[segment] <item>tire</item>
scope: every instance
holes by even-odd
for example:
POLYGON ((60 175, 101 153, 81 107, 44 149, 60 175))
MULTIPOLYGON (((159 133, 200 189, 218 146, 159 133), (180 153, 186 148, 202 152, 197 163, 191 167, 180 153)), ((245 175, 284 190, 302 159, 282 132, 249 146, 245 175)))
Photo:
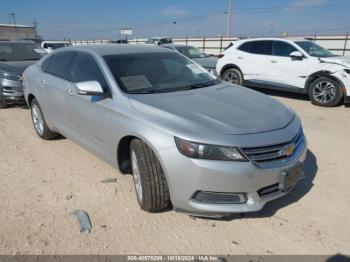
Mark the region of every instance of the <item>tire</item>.
POLYGON ((4 109, 7 108, 7 104, 5 100, 2 100, 0 97, 0 109, 4 109))
POLYGON ((319 106, 326 107, 333 107, 339 104, 343 97, 343 93, 341 85, 336 81, 331 78, 327 77, 320 77, 311 83, 308 91, 310 100, 311 100, 312 104, 319 106))
POLYGON ((243 81, 243 76, 240 70, 239 70, 235 68, 228 68, 230 69, 226 69, 222 74, 221 79, 228 82, 239 85, 242 85, 243 81))
POLYGON ((131 141, 130 149, 131 159, 134 182, 137 199, 140 206, 143 210, 150 212, 158 212, 170 206, 170 196, 166 178, 163 170, 159 161, 154 153, 148 145, 139 139, 135 139, 131 141))
POLYGON ((45 140, 50 140, 58 136, 58 134, 50 130, 47 125, 45 119, 38 101, 34 98, 31 102, 30 106, 32 119, 33 125, 35 130, 39 137, 45 140))

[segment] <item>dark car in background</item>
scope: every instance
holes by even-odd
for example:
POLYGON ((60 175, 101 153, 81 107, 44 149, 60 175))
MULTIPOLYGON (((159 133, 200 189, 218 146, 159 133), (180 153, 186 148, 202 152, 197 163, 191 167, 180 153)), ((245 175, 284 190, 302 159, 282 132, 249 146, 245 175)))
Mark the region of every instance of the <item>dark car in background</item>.
POLYGON ((216 70, 216 64, 218 60, 219 59, 211 55, 205 53, 193 46, 186 45, 170 44, 165 44, 161 46, 164 47, 172 49, 177 51, 182 54, 191 59, 206 69, 211 73, 215 75, 217 75, 216 70))
POLYGON ((43 57, 46 53, 45 51, 32 41, 1 41, 0 44, 0 108, 6 108, 8 104, 21 103, 25 102, 23 94, 22 79, 22 74, 25 69, 29 66, 35 63, 43 57))

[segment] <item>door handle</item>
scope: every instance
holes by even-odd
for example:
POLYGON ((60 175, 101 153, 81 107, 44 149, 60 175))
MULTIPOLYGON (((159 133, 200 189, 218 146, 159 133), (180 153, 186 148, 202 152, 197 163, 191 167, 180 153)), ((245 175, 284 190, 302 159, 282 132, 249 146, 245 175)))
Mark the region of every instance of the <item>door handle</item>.
POLYGON ((277 63, 277 61, 275 60, 271 60, 271 63, 277 63))
POLYGON ((243 58, 239 56, 240 57, 236 57, 238 58, 236 59, 243 60, 243 58))
POLYGON ((73 90, 70 88, 68 88, 68 93, 71 97, 73 94, 73 90))

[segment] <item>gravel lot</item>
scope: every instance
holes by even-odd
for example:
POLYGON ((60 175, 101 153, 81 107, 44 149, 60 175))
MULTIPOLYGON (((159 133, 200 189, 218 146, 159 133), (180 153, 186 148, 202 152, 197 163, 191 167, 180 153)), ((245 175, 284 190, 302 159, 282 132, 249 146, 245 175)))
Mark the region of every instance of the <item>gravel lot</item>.
POLYGON ((350 253, 350 138, 350 109, 342 106, 335 108, 323 108, 315 107, 301 97, 268 92, 294 109, 302 119, 309 144, 309 150, 305 170, 307 176, 290 195, 269 203, 262 212, 235 216, 225 220, 198 219, 172 211, 155 214, 145 213, 139 209, 130 176, 122 176, 115 170, 79 146, 64 138, 53 141, 44 141, 38 138, 33 129, 28 109, 19 107, 0 110, 0 254, 205 254, 323 254, 350 253), (69 214, 76 209, 83 209, 89 213, 92 223, 93 229, 91 234, 81 234, 74 216, 69 214), (101 183, 105 178, 118 177, 117 183, 101 183))

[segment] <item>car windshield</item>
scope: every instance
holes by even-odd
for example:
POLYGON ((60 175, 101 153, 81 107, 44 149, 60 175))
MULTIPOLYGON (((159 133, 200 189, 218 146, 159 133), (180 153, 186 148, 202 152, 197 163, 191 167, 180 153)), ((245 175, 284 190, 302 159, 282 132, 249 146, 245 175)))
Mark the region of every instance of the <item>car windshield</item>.
POLYGON ((159 93, 172 92, 205 87, 217 84, 217 83, 221 82, 201 67, 195 64, 190 60, 176 53, 166 53, 154 52, 150 53, 112 55, 103 56, 121 89, 125 92, 134 94, 149 93, 159 93))
POLYGON ((299 42, 294 42, 299 46, 311 56, 316 57, 323 58, 328 57, 332 57, 337 56, 328 50, 318 45, 313 42, 309 41, 297 41, 299 42))
POLYGON ((0 43, 0 61, 13 61, 34 60, 38 60, 46 54, 46 51, 39 47, 35 44, 29 43, 10 43, 2 42, 4 43, 0 43))
POLYGON ((180 47, 175 47, 176 50, 187 57, 188 57, 192 59, 197 58, 202 58, 210 56, 202 52, 197 48, 190 46, 182 46, 180 47))

